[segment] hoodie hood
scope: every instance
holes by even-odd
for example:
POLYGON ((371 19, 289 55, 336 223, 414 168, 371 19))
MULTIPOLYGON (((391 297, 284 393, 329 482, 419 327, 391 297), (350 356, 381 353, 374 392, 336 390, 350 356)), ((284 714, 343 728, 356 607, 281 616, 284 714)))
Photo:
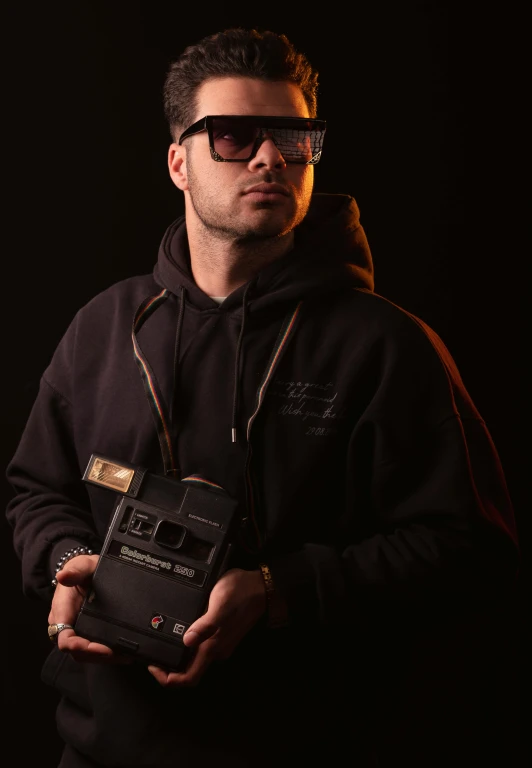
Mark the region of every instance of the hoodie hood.
MULTIPOLYGON (((350 286, 372 292, 374 288, 373 266, 371 254, 364 230, 360 223, 359 207, 353 197, 347 195, 315 193, 306 216, 296 231, 294 248, 287 254, 264 268, 246 285, 235 290, 224 302, 223 309, 240 308, 245 291, 249 310, 254 313, 272 306, 296 301, 350 286)), ((199 309, 213 309, 214 301, 197 286, 192 275, 184 214, 169 226, 160 245, 154 276, 157 283, 178 296, 185 289, 188 301, 199 309)))

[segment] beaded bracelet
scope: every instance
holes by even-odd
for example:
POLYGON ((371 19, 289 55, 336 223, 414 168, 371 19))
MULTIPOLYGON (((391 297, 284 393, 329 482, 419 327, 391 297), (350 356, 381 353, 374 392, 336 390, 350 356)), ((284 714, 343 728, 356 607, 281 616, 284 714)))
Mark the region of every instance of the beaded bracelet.
MULTIPOLYGON (((65 552, 57 563, 57 566, 55 570, 55 575, 63 568, 66 563, 74 557, 80 555, 93 555, 93 550, 85 546, 80 545, 65 552)), ((56 587, 58 583, 55 576, 51 583, 53 587, 56 587)))

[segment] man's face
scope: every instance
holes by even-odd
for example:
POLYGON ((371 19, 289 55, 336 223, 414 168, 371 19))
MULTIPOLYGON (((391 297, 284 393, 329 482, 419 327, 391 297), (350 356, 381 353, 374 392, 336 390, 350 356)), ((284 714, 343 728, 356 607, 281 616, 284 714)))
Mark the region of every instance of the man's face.
MULTIPOLYGON (((207 131, 203 131, 184 140, 183 145, 172 144, 169 153, 170 174, 175 184, 185 192, 187 224, 194 221, 219 237, 238 241, 266 239, 288 234, 303 219, 309 207, 314 178, 313 165, 287 163, 272 140, 267 138, 262 142, 255 156, 247 162, 216 162, 211 158, 207 131), (253 188, 267 183, 280 185, 284 190, 264 193, 253 188)), ((270 115, 296 117, 310 117, 302 91, 290 82, 269 82, 248 78, 225 77, 205 81, 198 91, 198 105, 194 122, 206 115, 270 115)))

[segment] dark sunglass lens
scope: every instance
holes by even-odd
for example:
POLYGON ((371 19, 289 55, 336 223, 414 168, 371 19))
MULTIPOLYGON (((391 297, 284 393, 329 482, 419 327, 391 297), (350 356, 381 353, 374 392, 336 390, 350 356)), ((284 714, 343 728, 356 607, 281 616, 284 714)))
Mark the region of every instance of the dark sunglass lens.
POLYGON ((226 118, 220 119, 215 118, 212 122, 212 133, 214 148, 217 153, 224 159, 239 159, 249 157, 258 134, 258 127, 252 123, 246 121, 234 120, 226 118))

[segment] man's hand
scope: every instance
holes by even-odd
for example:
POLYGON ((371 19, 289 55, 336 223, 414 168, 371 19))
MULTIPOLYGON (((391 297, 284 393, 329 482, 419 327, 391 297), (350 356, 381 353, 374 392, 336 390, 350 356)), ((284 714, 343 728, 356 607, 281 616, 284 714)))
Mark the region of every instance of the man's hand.
POLYGON ((258 621, 266 611, 266 592, 263 578, 260 570, 250 571, 235 568, 226 572, 215 585, 210 596, 207 611, 190 626, 183 639, 187 647, 197 649, 186 670, 182 672, 170 672, 153 665, 147 668, 160 684, 165 686, 188 687, 197 685, 205 672, 214 660, 223 660, 229 658, 240 641, 258 621))
MULTIPOLYGON (((99 559, 99 555, 78 555, 67 562, 61 570, 56 573, 57 583, 48 618, 48 623, 66 623, 74 625, 86 595, 90 589, 93 575, 99 559)), ((57 636, 57 645, 61 651, 70 653, 75 660, 81 662, 100 662, 129 663, 131 659, 115 654, 108 646, 90 641, 77 635, 74 630, 65 629, 57 636)))

